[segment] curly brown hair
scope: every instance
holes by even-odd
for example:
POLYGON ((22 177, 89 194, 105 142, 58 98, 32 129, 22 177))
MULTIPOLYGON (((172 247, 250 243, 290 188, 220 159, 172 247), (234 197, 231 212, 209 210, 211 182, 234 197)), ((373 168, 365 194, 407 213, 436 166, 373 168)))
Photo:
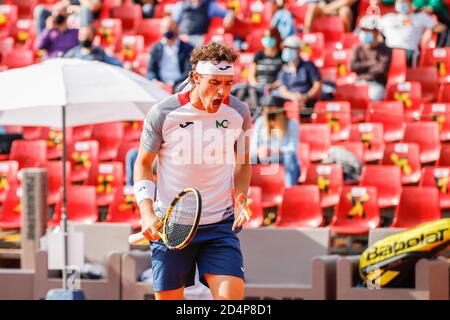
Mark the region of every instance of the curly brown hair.
POLYGON ((239 59, 239 54, 232 48, 222 43, 213 42, 194 49, 190 57, 190 63, 192 67, 189 75, 189 79, 192 84, 193 82, 193 73, 199 61, 209 61, 214 63, 218 63, 221 61, 226 61, 230 63, 234 63, 239 59))

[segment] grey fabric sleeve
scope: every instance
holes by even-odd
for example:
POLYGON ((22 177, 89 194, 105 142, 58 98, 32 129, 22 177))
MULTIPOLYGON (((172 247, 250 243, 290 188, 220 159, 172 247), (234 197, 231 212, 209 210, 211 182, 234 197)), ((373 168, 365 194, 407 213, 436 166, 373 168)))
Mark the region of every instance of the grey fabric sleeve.
POLYGON ((234 108, 242 117, 243 119, 243 125, 242 129, 244 132, 252 128, 252 120, 251 116, 250 111, 246 104, 241 101, 237 98, 231 95, 230 96, 230 107, 234 108))
POLYGON ((149 112, 148 112, 144 121, 143 129, 140 140, 140 145, 146 150, 150 152, 158 152, 161 146, 164 141, 163 132, 163 126, 165 121, 168 114, 175 109, 180 106, 178 96, 177 94, 173 95, 152 107, 149 112))

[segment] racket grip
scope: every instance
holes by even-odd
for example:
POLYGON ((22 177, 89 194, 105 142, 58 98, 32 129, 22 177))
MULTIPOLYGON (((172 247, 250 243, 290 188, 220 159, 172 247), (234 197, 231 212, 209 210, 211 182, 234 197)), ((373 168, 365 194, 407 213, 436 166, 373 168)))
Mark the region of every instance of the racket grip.
POLYGON ((145 239, 145 237, 142 232, 141 232, 134 234, 130 235, 128 240, 129 244, 133 244, 140 241, 145 239))

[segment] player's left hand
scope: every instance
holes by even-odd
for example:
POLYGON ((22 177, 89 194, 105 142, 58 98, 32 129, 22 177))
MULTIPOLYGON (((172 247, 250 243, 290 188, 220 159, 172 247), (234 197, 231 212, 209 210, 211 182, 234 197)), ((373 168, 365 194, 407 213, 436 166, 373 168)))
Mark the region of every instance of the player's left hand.
POLYGON ((233 231, 240 231, 244 222, 246 221, 250 221, 250 216, 246 208, 246 199, 245 195, 241 193, 236 197, 234 207, 234 211, 235 219, 232 228, 233 231))

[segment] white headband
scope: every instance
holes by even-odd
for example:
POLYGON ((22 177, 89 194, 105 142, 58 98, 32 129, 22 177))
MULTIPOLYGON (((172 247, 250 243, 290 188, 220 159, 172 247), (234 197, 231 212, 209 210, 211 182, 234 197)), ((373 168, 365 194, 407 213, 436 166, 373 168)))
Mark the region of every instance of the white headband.
POLYGON ((199 61, 197 64, 196 69, 195 71, 199 74, 212 75, 210 74, 217 75, 234 75, 234 68, 233 64, 226 61, 221 61, 217 64, 215 64, 209 61, 199 61))

